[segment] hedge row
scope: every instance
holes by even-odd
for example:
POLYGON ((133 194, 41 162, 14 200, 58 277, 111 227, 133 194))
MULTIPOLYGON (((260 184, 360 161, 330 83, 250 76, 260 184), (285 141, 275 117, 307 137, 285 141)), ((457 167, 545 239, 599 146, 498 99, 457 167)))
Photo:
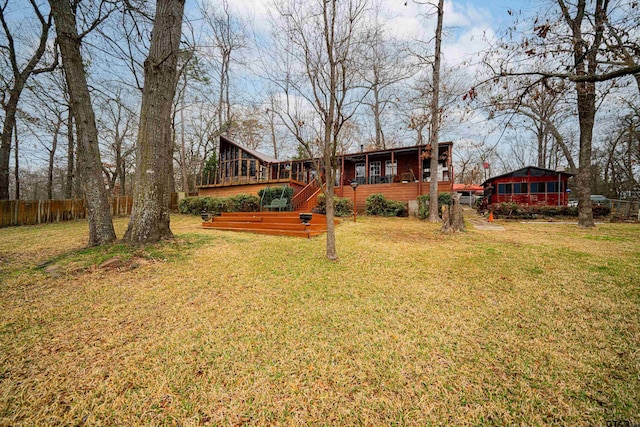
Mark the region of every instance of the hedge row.
MULTIPOLYGON (((335 216, 342 217, 349 216, 353 214, 353 202, 350 198, 335 197, 334 195, 335 216)), ((326 215, 326 197, 323 193, 318 196, 318 204, 313 210, 314 214, 315 213, 326 215)))
POLYGON ((398 201, 386 199, 382 193, 375 193, 366 198, 366 214, 370 215, 392 217, 392 216, 401 217, 407 216, 408 212, 406 203, 398 201))
POLYGON ((245 194, 239 194, 228 197, 215 197, 209 196, 187 197, 180 201, 178 209, 181 214, 186 214, 199 215, 204 211, 218 216, 221 212, 256 212, 260 210, 260 200, 257 196, 245 194))
MULTIPOLYGON (((422 195, 417 197, 418 205, 418 217, 423 220, 429 217, 429 207, 430 195, 422 195)), ((445 192, 438 194, 438 210, 440 218, 442 214, 442 206, 448 205, 452 205, 453 201, 451 193, 445 192)))
MULTIPOLYGON (((565 206, 526 206, 511 202, 494 204, 491 208, 495 217, 499 218, 514 219, 532 219, 552 217, 578 217, 578 208, 565 206)), ((593 217, 607 217, 610 213, 610 209, 605 206, 593 206, 593 217)))

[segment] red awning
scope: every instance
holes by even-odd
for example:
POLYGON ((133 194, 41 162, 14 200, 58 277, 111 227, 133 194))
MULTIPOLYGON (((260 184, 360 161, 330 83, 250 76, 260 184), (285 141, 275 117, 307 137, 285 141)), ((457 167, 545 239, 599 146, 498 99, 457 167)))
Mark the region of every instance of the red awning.
POLYGON ((478 192, 482 192, 485 188, 480 185, 474 184, 453 184, 453 191, 458 192, 463 191, 478 192))

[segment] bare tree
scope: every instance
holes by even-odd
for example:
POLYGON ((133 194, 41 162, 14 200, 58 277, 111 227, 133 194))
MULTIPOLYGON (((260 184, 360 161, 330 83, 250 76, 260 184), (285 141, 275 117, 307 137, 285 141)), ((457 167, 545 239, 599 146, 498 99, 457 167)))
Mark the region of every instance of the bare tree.
MULTIPOLYGON (((433 92, 430 108, 431 121, 430 125, 430 187, 429 216, 428 220, 431 222, 439 222, 438 201, 438 181, 439 147, 440 115, 440 99, 439 101, 440 89, 441 56, 442 32, 444 9, 444 0, 439 0, 437 8, 437 23, 435 35, 435 47, 432 78, 433 92)), ((454 222, 451 226, 455 226, 458 222, 454 222)))
POLYGON ((79 169, 83 192, 86 198, 89 224, 89 245, 92 246, 110 243, 116 239, 112 221, 108 197, 102 174, 96 120, 91 101, 83 60, 80 49, 82 38, 87 32, 94 28, 110 14, 113 9, 103 9, 102 3, 98 12, 98 16, 83 34, 78 33, 76 21, 77 13, 68 0, 50 0, 51 9, 55 21, 58 43, 62 59, 74 117, 76 121, 76 129, 78 148, 79 169))
POLYGON ((177 65, 181 35, 181 30, 184 8, 184 0, 157 0, 149 53, 145 62, 144 85, 136 152, 136 172, 135 176, 132 214, 124 239, 131 244, 146 244, 173 237, 170 227, 170 177, 173 169, 172 108, 176 90, 177 78, 177 65))
POLYGON ((334 217, 334 194, 335 170, 338 166, 336 156, 340 143, 340 134, 343 127, 353 115, 366 93, 356 93, 354 89, 357 84, 359 63, 356 56, 358 45, 362 40, 364 22, 363 17, 367 7, 366 1, 354 0, 342 1, 328 0, 317 2, 275 3, 283 28, 278 49, 286 54, 279 65, 284 68, 281 74, 273 79, 287 99, 285 108, 279 112, 285 124, 311 159, 318 151, 320 155, 316 166, 325 184, 327 233, 326 256, 332 261, 338 258, 336 247, 334 217), (305 132, 309 125, 305 126, 304 114, 289 103, 293 101, 294 95, 305 101, 305 105, 318 121, 317 136, 311 139, 305 132))
MULTIPOLYGON (((537 166, 542 167, 550 167, 554 152, 561 151, 569 166, 572 171, 577 170, 572 151, 561 131, 561 126, 570 115, 570 109, 565 101, 569 98, 568 88, 563 81, 553 82, 531 82, 528 77, 523 77, 512 85, 509 81, 497 82, 489 87, 487 92, 491 93, 486 107, 491 118, 504 116, 509 124, 518 117, 523 117, 531 123, 531 128, 536 138, 537 166), (554 142, 550 147, 549 138, 554 142), (525 87, 524 91, 518 89, 525 87)), ((555 157, 557 163, 557 153, 555 157)))
POLYGON ((29 77, 35 74, 51 71, 57 66, 57 59, 49 66, 41 68, 37 67, 46 50, 48 37, 52 22, 52 15, 45 16, 40 9, 35 0, 29 1, 40 24, 41 29, 36 47, 26 64, 22 65, 18 63, 17 50, 13 35, 8 23, 6 14, 9 1, 5 0, 0 6, 0 20, 3 30, 6 44, 0 45, 0 49, 6 52, 10 63, 12 74, 12 80, 4 82, 6 86, 6 91, 3 87, 1 103, 5 113, 0 142, 0 200, 5 200, 9 198, 9 164, 11 145, 16 119, 17 108, 20 97, 29 77), (8 91, 8 99, 5 98, 8 91))
POLYGON ((231 80, 231 76, 230 71, 233 60, 233 55, 246 46, 246 31, 243 22, 236 17, 232 16, 228 0, 222 0, 221 3, 222 8, 219 10, 203 4, 201 8, 205 21, 212 33, 215 51, 217 55, 217 64, 219 67, 218 77, 219 81, 219 94, 218 127, 224 135, 232 119, 230 94, 231 80))
POLYGON ((393 40, 386 34, 382 23, 374 22, 366 37, 366 47, 364 53, 362 72, 364 83, 370 88, 370 92, 363 102, 369 109, 374 123, 374 148, 379 149, 386 149, 388 145, 387 138, 383 129, 383 122, 390 109, 397 107, 400 99, 398 95, 399 83, 406 81, 415 73, 415 67, 409 62, 408 51, 398 42, 393 40))
POLYGON ((104 101, 101 107, 101 118, 100 122, 102 134, 107 138, 103 138, 105 158, 107 161, 103 162, 102 168, 109 182, 110 191, 112 195, 117 194, 113 191, 119 186, 119 195, 126 195, 126 185, 127 165, 131 165, 135 148, 134 144, 130 141, 134 136, 134 128, 136 124, 136 119, 135 114, 125 103, 121 90, 116 89, 114 97, 104 101))
MULTIPOLYGON (((605 41, 615 39, 614 27, 619 35, 625 22, 613 22, 614 18, 622 16, 624 20, 630 14, 638 16, 629 1, 613 5, 607 0, 580 0, 570 3, 563 0, 556 0, 556 8, 552 8, 546 16, 537 17, 534 22, 526 21, 531 33, 512 43, 512 35, 517 32, 517 24, 512 27, 501 44, 506 49, 501 49, 502 60, 488 62, 498 77, 532 76, 541 81, 552 79, 562 79, 573 83, 576 95, 576 107, 580 131, 579 163, 574 186, 578 195, 579 226, 585 228, 595 227, 590 197, 591 191, 591 173, 593 133, 597 103, 596 83, 640 74, 640 64, 632 61, 611 61, 611 54, 605 41), (542 59, 532 64, 531 68, 527 68, 527 59, 542 59)), ((634 35, 637 28, 629 33, 634 35)))

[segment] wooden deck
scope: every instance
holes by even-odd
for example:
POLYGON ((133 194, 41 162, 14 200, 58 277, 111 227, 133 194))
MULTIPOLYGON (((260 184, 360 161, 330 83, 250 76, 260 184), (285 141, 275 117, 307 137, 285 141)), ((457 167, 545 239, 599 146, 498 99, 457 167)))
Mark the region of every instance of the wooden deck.
MULTIPOLYGON (((257 233, 264 234, 289 236, 310 238, 317 236, 326 232, 326 215, 314 214, 311 220, 308 224, 302 224, 299 218, 299 212, 236 212, 234 213, 223 213, 219 216, 212 218, 212 220, 203 222, 202 227, 220 230, 257 233)), ((335 224, 339 224, 339 220, 335 220, 335 224)))

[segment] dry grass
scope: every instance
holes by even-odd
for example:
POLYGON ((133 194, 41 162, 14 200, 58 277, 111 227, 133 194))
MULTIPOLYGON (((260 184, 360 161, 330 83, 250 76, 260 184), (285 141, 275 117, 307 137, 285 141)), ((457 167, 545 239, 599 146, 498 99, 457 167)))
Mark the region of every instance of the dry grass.
MULTIPOLYGON (((640 225, 608 224, 582 231, 571 225, 505 223, 505 232, 475 230, 448 237, 438 232, 438 226, 407 219, 362 218, 357 224, 346 222, 337 227, 340 262, 324 260, 324 237, 309 240, 202 230, 196 217, 176 216, 171 219, 178 240, 141 251, 118 245, 105 249, 81 250, 86 240, 86 223, 0 229, 0 425, 585 425, 603 425, 608 419, 640 422, 640 225), (115 255, 124 261, 118 269, 101 269, 94 266, 115 255), (36 266, 49 260, 49 274, 36 266)), ((115 225, 121 236, 126 223, 119 219, 115 225)))

